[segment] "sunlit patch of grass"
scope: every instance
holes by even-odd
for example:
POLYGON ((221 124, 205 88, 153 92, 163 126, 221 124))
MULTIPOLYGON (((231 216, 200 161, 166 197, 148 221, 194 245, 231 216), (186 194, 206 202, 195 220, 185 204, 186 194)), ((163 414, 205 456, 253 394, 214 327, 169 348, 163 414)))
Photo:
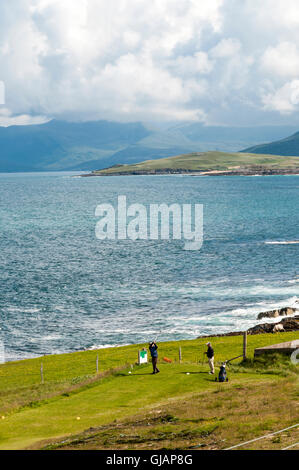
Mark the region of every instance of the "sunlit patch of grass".
MULTIPOLYGON (((144 449, 148 445, 154 448, 199 445, 206 448, 213 446, 223 447, 221 439, 233 440, 240 437, 236 426, 241 416, 243 422, 249 424, 244 431, 247 437, 259 430, 249 423, 267 423, 275 428, 280 422, 290 423, 298 413, 295 404, 299 393, 297 387, 299 366, 292 365, 288 357, 278 356, 253 359, 254 347, 297 338, 295 333, 284 333, 280 336, 266 335, 248 337, 248 361, 228 365, 229 383, 217 384, 212 376, 208 376, 208 363, 198 364, 198 359, 206 348, 206 338, 191 341, 169 342, 159 344, 160 357, 167 356, 173 360, 172 364, 160 364, 161 374, 151 376, 151 365, 129 367, 137 361, 138 349, 144 345, 135 345, 99 351, 89 351, 67 355, 43 357, 45 384, 40 384, 39 370, 41 358, 0 366, 0 413, 6 418, 0 421, 1 448, 20 448, 35 445, 41 448, 39 441, 78 434, 89 428, 106 426, 100 433, 103 438, 94 436, 87 440, 85 434, 79 438, 85 448, 90 445, 94 448, 109 448, 111 440, 108 433, 114 434, 124 420, 134 416, 139 412, 149 417, 150 425, 137 425, 139 431, 135 433, 135 425, 131 423, 126 432, 133 437, 143 433, 145 440, 133 443, 117 442, 121 449, 132 445, 144 449), (157 441, 149 440, 146 433, 158 422, 160 427, 169 426, 168 432, 163 429, 157 432, 162 433, 157 441), (198 433, 208 425, 213 427, 213 440, 198 433), (97 353, 100 359, 100 375, 96 374, 95 366, 97 353), (183 362, 179 364, 178 355, 179 346, 183 353, 183 362)), ((211 338, 216 354, 216 375, 219 363, 236 355, 242 351, 242 336, 211 338)))
POLYGON ((242 153, 231 153, 214 151, 194 153, 153 160, 149 160, 142 162, 129 165, 114 166, 110 168, 93 172, 96 174, 110 174, 129 173, 156 171, 175 170, 180 171, 185 170, 192 171, 215 170, 227 170, 235 168, 239 168, 261 167, 270 169, 273 168, 298 168, 298 160, 297 156, 291 157, 258 154, 242 153))
MULTIPOLYGON (((296 404, 291 400, 292 392, 292 382, 274 381, 267 383, 261 383, 249 384, 241 390, 234 387, 224 389, 223 396, 219 401, 211 392, 203 392, 192 396, 192 400, 177 400, 170 403, 148 413, 141 413, 133 419, 125 420, 105 428, 87 432, 61 442, 52 443, 48 448, 77 449, 155 449, 221 449, 237 443, 267 434, 292 424, 296 416, 296 404), (265 397, 271 393, 276 398, 264 405, 265 397), (213 395, 216 399, 216 404, 222 402, 225 406, 215 407, 213 395), (175 417, 175 421, 165 422, 170 417, 175 417), (226 405, 233 403, 232 407, 226 405)), ((281 434, 281 443, 272 438, 252 444, 248 448, 278 448, 291 439, 296 440, 295 430, 281 434)))

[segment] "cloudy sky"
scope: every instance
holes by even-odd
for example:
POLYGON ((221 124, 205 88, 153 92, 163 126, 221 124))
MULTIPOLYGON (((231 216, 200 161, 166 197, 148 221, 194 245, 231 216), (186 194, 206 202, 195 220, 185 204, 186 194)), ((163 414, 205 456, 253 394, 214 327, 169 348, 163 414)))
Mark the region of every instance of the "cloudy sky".
MULTIPOLYGON (((51 118, 75 120, 104 119, 123 121, 200 121, 207 124, 236 125, 299 123, 299 0, 11 0, 0 2, 0 79, 5 85, 5 104, 0 105, 0 125, 35 122, 51 118)), ((0 103, 3 91, 0 83, 0 103)))

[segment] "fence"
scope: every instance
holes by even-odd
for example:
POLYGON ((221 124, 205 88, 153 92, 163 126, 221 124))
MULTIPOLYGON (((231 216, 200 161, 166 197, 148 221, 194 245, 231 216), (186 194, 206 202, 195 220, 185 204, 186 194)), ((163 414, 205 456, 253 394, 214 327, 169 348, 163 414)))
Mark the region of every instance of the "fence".
MULTIPOLYGON (((138 351, 141 345, 133 345, 120 348, 106 349, 91 351, 86 351, 69 354, 44 356, 41 358, 32 359, 13 363, 9 362, 0 366, 0 391, 10 389, 54 382, 60 382, 79 383, 85 380, 127 365, 134 364, 138 361, 138 351)), ((203 354, 206 349, 206 339, 202 338, 195 343, 188 341, 182 341, 180 345, 173 343, 161 343, 159 346, 159 353, 160 361, 165 356, 172 359, 172 362, 184 362, 196 363, 205 361, 206 357, 203 354)), ((243 357, 245 358, 247 354, 247 338, 245 334, 244 337, 233 337, 228 341, 223 342, 222 338, 215 338, 216 354, 217 361, 223 361, 232 357, 232 351, 241 351, 243 341, 243 357), (221 344, 221 355, 217 346, 221 344)))

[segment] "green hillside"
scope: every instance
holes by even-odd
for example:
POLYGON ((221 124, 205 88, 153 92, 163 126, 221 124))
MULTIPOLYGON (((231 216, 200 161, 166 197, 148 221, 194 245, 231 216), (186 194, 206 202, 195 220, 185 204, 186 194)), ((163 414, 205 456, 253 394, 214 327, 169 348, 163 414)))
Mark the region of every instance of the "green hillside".
POLYGON ((295 155, 299 156, 299 132, 296 133, 286 138, 269 143, 257 145, 246 149, 245 148, 244 152, 250 152, 258 154, 266 154, 264 153, 275 155, 290 156, 295 155))
POLYGON ((150 160, 131 165, 116 165, 107 169, 93 172, 94 175, 132 174, 162 172, 197 172, 220 171, 235 173, 243 173, 249 171, 253 171, 260 172, 264 170, 269 171, 289 170, 292 172, 299 170, 299 157, 288 157, 268 155, 258 155, 246 153, 228 153, 212 151, 208 152, 193 153, 155 160, 150 160))
MULTIPOLYGON (((42 448, 50 444, 50 448, 56 447, 112 449, 153 448, 192 448, 200 443, 203 447, 220 449, 248 439, 298 423, 298 410, 296 406, 298 387, 298 366, 291 364, 289 357, 252 360, 254 348, 298 338, 298 333, 265 334, 248 337, 248 359, 245 363, 238 359, 228 369, 229 383, 218 384, 208 373, 208 366, 204 357, 206 338, 190 341, 160 343, 159 348, 161 374, 151 376, 151 365, 136 366, 138 348, 146 345, 134 345, 102 350, 52 356, 0 365, 0 449, 42 448), (40 365, 42 361, 44 383, 41 383, 40 365), (165 356, 173 361, 170 365, 162 362, 165 356), (178 359, 179 345, 182 349, 182 363, 178 359), (99 374, 96 374, 96 359, 99 355, 99 374)), ((242 336, 211 338, 216 354, 216 373, 218 373, 220 362, 242 354, 242 336)), ((281 448, 280 443, 267 442, 268 448, 281 448)), ((296 437, 290 434, 288 442, 296 437)))

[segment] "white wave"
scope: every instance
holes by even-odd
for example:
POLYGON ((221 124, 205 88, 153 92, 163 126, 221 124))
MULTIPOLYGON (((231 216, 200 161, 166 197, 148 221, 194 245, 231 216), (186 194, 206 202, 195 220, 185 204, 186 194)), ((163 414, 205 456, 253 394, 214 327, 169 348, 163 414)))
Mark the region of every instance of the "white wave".
POLYGON ((69 311, 69 307, 66 307, 62 305, 55 305, 53 308, 54 311, 65 312, 65 311, 69 311))
POLYGON ((13 351, 15 352, 12 352, 6 349, 5 354, 5 362, 22 361, 20 360, 33 359, 39 357, 41 357, 41 355, 36 354, 28 352, 25 353, 25 354, 21 352, 20 353, 13 351))
POLYGON ((299 244, 299 240, 291 240, 289 241, 266 241, 265 244, 272 245, 288 245, 299 244))
POLYGON ((41 311, 41 309, 37 308, 26 308, 11 306, 12 307, 7 307, 6 310, 7 312, 16 313, 37 313, 41 311))
POLYGON ((270 302, 266 303, 267 302, 261 302, 251 306, 248 308, 240 308, 230 311, 224 313, 229 316, 234 316, 251 315, 258 314, 262 312, 270 311, 287 307, 299 309, 298 297, 295 296, 284 300, 270 302))
POLYGON ((111 348, 116 348, 124 346, 128 346, 130 344, 121 344, 121 345, 116 343, 112 343, 110 344, 99 344, 101 345, 96 344, 91 346, 92 347, 87 348, 87 350, 95 350, 111 348))
POLYGON ((294 285, 284 286, 279 287, 263 286, 250 287, 247 292, 252 296, 256 295, 260 296, 265 295, 269 295, 280 296, 296 294, 298 293, 298 287, 294 285))
POLYGON ((203 315, 197 314, 199 315, 187 317, 183 317, 178 315, 176 316, 172 316, 171 318, 172 322, 174 320, 178 320, 178 322, 184 321, 185 322, 195 322, 199 321, 208 320, 212 317, 207 315, 203 315))
POLYGON ((41 341, 52 341, 62 338, 62 336, 58 334, 52 334, 54 335, 50 335, 42 337, 41 336, 41 341))

